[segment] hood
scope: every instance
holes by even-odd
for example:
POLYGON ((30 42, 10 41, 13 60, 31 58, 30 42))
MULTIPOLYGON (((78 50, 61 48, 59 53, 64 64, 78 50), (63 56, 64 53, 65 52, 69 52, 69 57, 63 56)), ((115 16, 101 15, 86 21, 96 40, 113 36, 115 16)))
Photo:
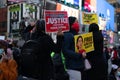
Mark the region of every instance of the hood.
POLYGON ((41 32, 41 31, 45 32, 45 20, 38 20, 36 23, 36 31, 41 32))
POLYGON ((93 23, 89 25, 89 32, 98 32, 99 30, 99 28, 98 24, 94 23, 93 23))
POLYGON ((71 27, 75 21, 76 19, 76 17, 71 16, 67 19, 69 19, 69 26, 71 27))

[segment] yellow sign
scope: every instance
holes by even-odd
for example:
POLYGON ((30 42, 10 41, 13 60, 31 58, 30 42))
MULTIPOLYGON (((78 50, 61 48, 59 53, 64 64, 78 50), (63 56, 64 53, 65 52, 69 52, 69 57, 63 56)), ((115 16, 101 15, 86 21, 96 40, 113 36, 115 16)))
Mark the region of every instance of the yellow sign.
POLYGON ((92 32, 88 33, 77 35, 74 36, 75 44, 75 51, 78 53, 82 52, 80 51, 85 51, 87 53, 94 50, 93 36, 92 32))
POLYGON ((82 20, 83 24, 88 25, 92 23, 97 23, 98 25, 98 18, 97 14, 93 13, 90 13, 82 12, 82 20))

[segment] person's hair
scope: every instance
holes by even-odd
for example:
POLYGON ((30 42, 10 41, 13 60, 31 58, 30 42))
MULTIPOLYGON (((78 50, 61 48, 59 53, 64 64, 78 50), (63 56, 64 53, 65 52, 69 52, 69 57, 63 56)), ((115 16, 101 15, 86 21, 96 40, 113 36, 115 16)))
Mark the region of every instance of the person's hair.
POLYGON ((99 31, 99 27, 98 24, 94 23, 93 23, 89 25, 89 32, 92 32, 99 31))
POLYGON ((25 22, 26 21, 21 21, 19 24, 20 27, 26 27, 25 22))
POLYGON ((18 66, 15 60, 13 59, 8 60, 10 59, 7 60, 5 59, 4 58, 0 64, 0 69, 2 73, 0 75, 0 80, 17 80, 18 74, 17 68, 18 66))
POLYGON ((69 26, 71 27, 77 18, 72 16, 71 16, 67 19, 69 19, 69 26))
POLYGON ((41 31, 45 32, 45 20, 37 20, 36 25, 36 31, 39 31, 37 32, 41 31))

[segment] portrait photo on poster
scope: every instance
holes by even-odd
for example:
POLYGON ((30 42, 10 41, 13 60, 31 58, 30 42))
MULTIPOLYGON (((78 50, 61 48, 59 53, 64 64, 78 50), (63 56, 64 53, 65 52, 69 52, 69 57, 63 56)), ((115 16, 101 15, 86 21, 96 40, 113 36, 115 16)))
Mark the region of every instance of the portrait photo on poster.
POLYGON ((94 45, 93 40, 93 36, 91 32, 90 33, 86 33, 77 35, 74 36, 75 46, 75 51, 78 53, 86 52, 87 53, 94 50, 94 46, 93 43, 94 45))

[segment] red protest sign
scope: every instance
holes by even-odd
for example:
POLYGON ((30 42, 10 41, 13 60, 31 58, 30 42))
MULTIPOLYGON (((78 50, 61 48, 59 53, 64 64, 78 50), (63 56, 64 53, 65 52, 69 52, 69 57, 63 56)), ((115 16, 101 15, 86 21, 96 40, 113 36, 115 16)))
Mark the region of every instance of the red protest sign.
POLYGON ((62 28, 62 31, 69 31, 69 25, 68 20, 68 16, 66 11, 60 11, 50 10, 46 10, 45 13, 46 29, 46 32, 57 32, 58 30, 58 28, 62 28))

